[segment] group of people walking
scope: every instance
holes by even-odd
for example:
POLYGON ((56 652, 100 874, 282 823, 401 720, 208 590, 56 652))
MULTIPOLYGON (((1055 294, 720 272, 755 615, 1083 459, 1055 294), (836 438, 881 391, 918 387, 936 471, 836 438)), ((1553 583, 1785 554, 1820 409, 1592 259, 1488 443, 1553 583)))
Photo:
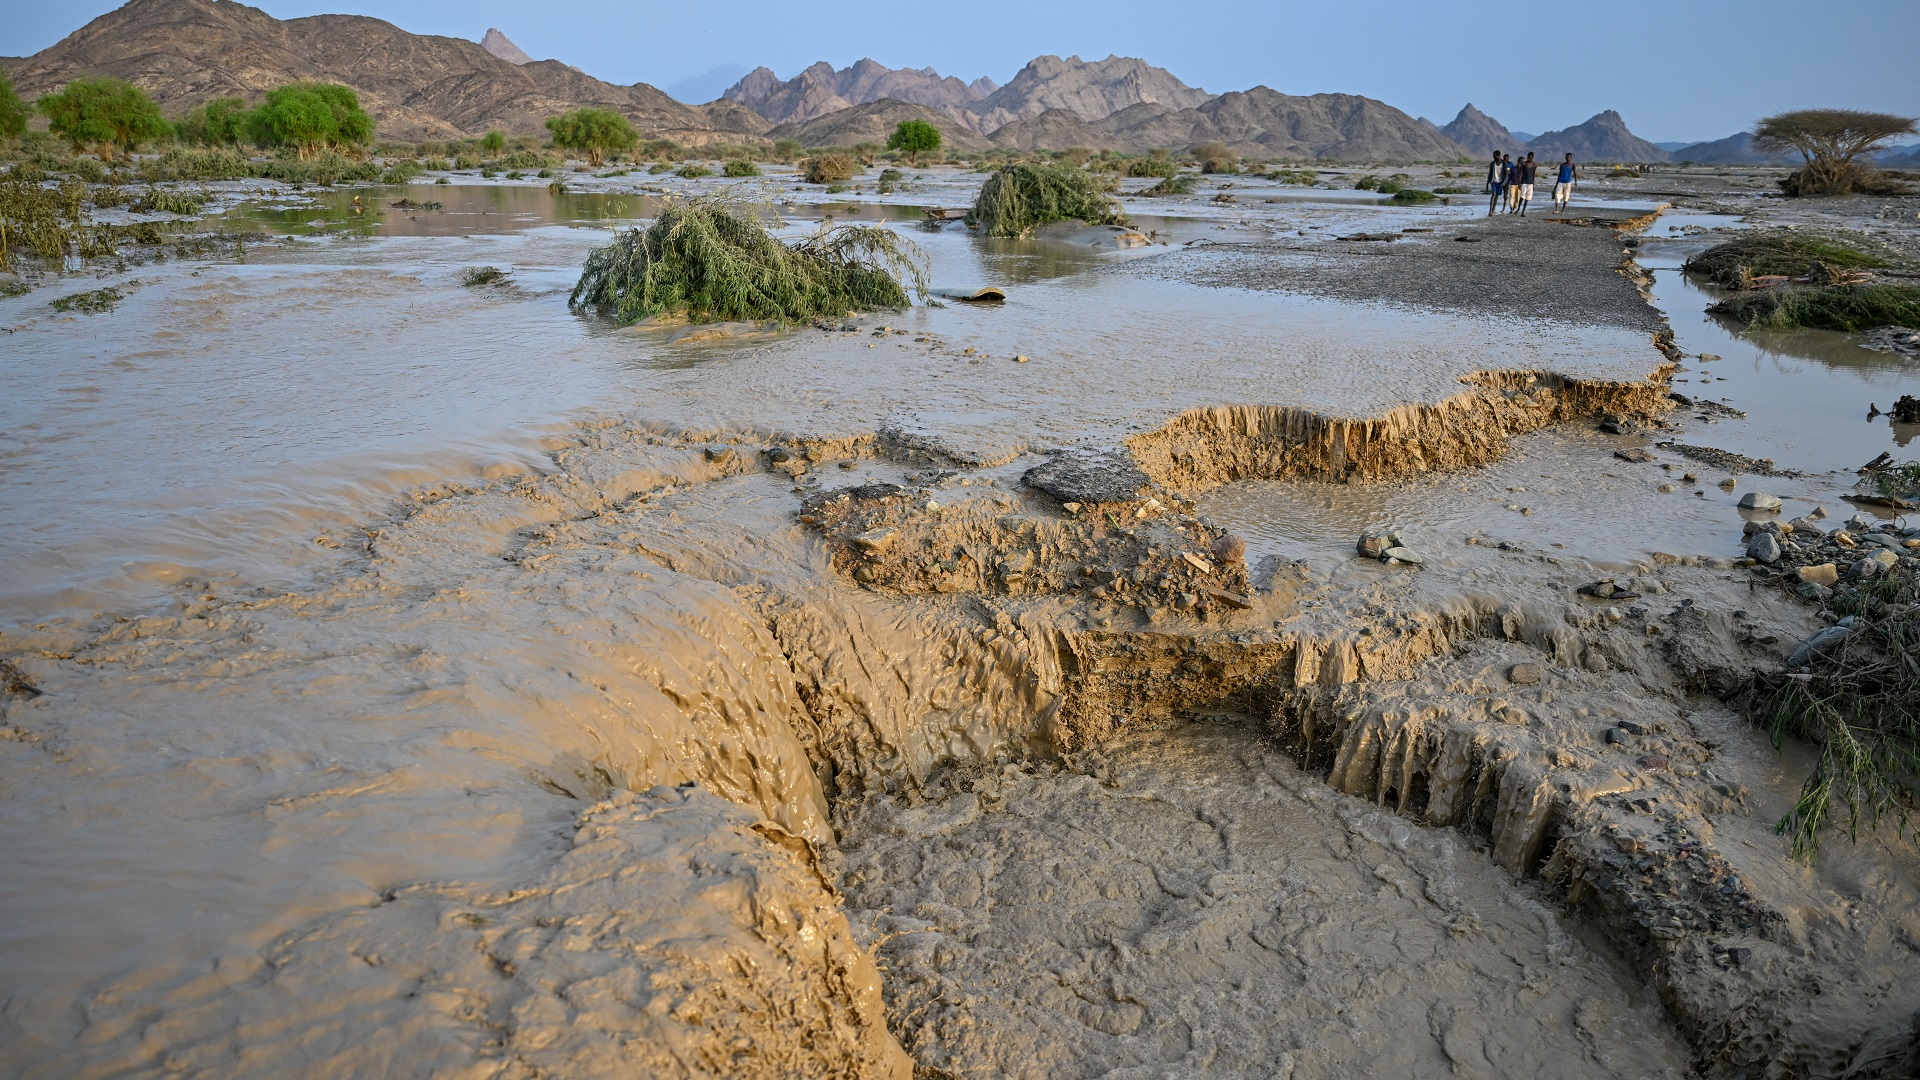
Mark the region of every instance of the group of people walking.
MULTIPOLYGON (((1504 202, 1507 212, 1524 216, 1533 197, 1538 166, 1531 151, 1523 159, 1515 160, 1508 155, 1495 151, 1489 166, 1487 184, 1490 197, 1489 216, 1493 215, 1504 202)), ((1558 168, 1553 200, 1556 214, 1566 209, 1579 170, 1570 152, 1558 168)))

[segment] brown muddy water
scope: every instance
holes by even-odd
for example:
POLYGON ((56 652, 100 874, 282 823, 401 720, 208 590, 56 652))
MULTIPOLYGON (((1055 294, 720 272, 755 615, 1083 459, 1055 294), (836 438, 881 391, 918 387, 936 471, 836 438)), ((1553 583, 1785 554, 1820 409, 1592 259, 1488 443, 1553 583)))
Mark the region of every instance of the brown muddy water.
MULTIPOLYGON (((230 229, 296 237, 229 258, 140 267, 0 301, 0 626, 41 696, 9 695, 0 732, 0 1071, 20 1075, 908 1075, 902 1046, 932 1075, 1686 1076, 1690 1048, 1622 947, 1507 872, 1473 834, 1417 825, 1304 773, 1245 716, 1141 724, 1063 756, 1062 714, 1076 696, 1055 625, 1091 625, 1066 605, 986 610, 966 596, 913 600, 850 588, 794 514, 813 487, 937 478, 940 499, 1025 505, 1016 475, 1052 447, 1113 445, 1192 409, 1234 402, 1286 404, 1351 418, 1455 394, 1495 341, 1528 340, 1535 367, 1599 380, 1642 381, 1663 361, 1642 335, 1518 317, 1498 320, 1169 282, 1109 269, 1167 248, 1098 251, 1067 241, 990 244, 906 225, 913 211, 843 203, 835 218, 899 222, 929 253, 935 286, 1005 286, 1005 305, 922 307, 838 327, 695 341, 573 317, 564 299, 586 250, 648 208, 642 195, 551 197, 539 189, 415 187, 444 211, 354 210, 350 195, 230 215, 230 229), (821 460, 798 482, 758 467, 768 439, 808 435, 821 460), (128 296, 107 316, 56 315, 51 296, 113 282, 128 296), (469 290, 459 272, 482 264, 511 269, 510 285, 469 290)), ((1653 550, 1717 553, 1739 536, 1732 495, 1713 485, 1575 464, 1630 438, 1559 429, 1522 437, 1491 467, 1385 485, 1232 483, 1201 502, 1260 554, 1302 561, 1301 588, 1379 575, 1340 556, 1362 523, 1404 524, 1472 590, 1510 586, 1485 555, 1502 538, 1557 551, 1575 568, 1631 563, 1653 550)), ((1890 370, 1856 359, 1843 380, 1806 378, 1825 345, 1778 340, 1743 354, 1728 329, 1685 316, 1697 299, 1655 272, 1682 349, 1727 357, 1699 366, 1750 418, 1714 425, 1715 444, 1799 463, 1764 403, 1818 395, 1834 413, 1890 370)), ((1321 207, 1294 201, 1249 224, 1219 216, 1139 220, 1164 245, 1304 228, 1416 227, 1474 216, 1474 208, 1321 207)), ((1782 495, 1830 499, 1843 477, 1825 473, 1782 495)), ((1852 442, 1800 467, 1841 469, 1852 442)))

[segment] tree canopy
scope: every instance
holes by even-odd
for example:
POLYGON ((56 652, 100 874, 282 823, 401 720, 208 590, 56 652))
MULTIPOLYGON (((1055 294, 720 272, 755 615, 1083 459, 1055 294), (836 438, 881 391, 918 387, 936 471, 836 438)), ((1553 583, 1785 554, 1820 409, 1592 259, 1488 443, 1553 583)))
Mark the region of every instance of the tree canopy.
POLYGON ((173 130, 147 92, 123 80, 76 78, 58 93, 45 95, 37 100, 36 108, 49 118, 49 131, 67 140, 75 152, 90 146, 131 151, 141 144, 170 136, 173 130))
POLYGON ((939 129, 926 120, 916 118, 900 121, 887 141, 887 149, 906 152, 911 159, 917 159, 919 154, 939 150, 942 139, 939 129))
POLYGON ((238 97, 220 97, 192 109, 178 123, 178 133, 183 141, 210 146, 228 146, 238 144, 246 133, 248 114, 245 100, 238 97))
POLYGON ((1897 136, 1916 133, 1916 119, 1889 114, 1840 109, 1814 109, 1781 113, 1760 120, 1753 132, 1753 145, 1762 152, 1777 153, 1793 150, 1801 154, 1806 163, 1804 173, 1808 182, 1802 188, 1838 194, 1850 189, 1855 176, 1854 160, 1897 136))
POLYGON ((489 154, 498 154, 504 150, 506 142, 504 134, 497 130, 489 130, 480 140, 479 144, 482 151, 489 154))
POLYGON ((0 141, 19 138, 26 133, 28 114, 27 108, 15 92, 10 80, 4 71, 0 71, 0 141))
POLYGON ((546 120, 545 124, 551 135, 554 145, 562 149, 585 152, 591 165, 603 165, 607 151, 631 148, 638 142, 638 134, 625 116, 611 110, 587 107, 574 110, 546 120))
POLYGON ((297 81, 269 91, 262 105, 247 115, 247 133, 257 145, 294 148, 302 158, 327 148, 360 146, 370 141, 374 127, 373 119, 360 107, 356 93, 344 85, 297 81))

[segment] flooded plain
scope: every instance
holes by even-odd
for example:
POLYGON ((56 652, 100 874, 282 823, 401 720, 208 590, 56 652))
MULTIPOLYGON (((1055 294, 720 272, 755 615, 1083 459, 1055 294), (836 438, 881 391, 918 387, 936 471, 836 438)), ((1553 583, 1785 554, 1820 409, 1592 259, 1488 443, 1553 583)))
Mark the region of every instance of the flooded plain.
MULTIPOLYGON (((1134 222, 1146 243, 1117 249, 1096 234, 989 243, 917 220, 978 180, 947 175, 888 201, 768 191, 797 235, 823 220, 888 222, 926 251, 935 289, 1005 288, 1004 304, 924 306, 818 327, 690 335, 573 315, 565 299, 587 250, 655 209, 657 193, 452 186, 348 191, 235 206, 218 222, 245 254, 132 267, 0 300, 0 627, 34 694, 6 697, 0 1070, 25 1076, 381 1074, 1108 1075, 1684 1076, 1770 1055, 1820 1069, 1865 1053, 1901 1021, 1900 960, 1863 952, 1823 913, 1759 943, 1717 898, 1710 969, 1652 964, 1652 945, 1576 904, 1586 837, 1627 829, 1610 858, 1724 830, 1747 878, 1778 855, 1738 803, 1682 788, 1780 769, 1761 738, 1732 721, 1704 736, 1689 699, 1612 617, 1567 607, 1564 590, 1595 573, 1635 573, 1639 588, 1719 598, 1717 567, 1652 559, 1738 553, 1737 485, 1707 466, 1627 464, 1611 452, 1675 439, 1773 459, 1806 475, 1767 488, 1837 510, 1854 466, 1909 435, 1865 420, 1863 394, 1885 407, 1906 369, 1833 336, 1750 338, 1699 313, 1707 299, 1675 270, 1692 240, 1649 239, 1638 256, 1684 358, 1673 385, 1747 413, 1677 414, 1665 432, 1599 433, 1579 394, 1640 400, 1670 362, 1641 328, 1186 281, 1149 261, 1284 239, 1309 260, 1354 229, 1400 232, 1399 248, 1442 243, 1480 218, 1474 200, 1420 209, 1238 185, 1239 207, 1201 200, 1134 222), (1262 422, 1342 431, 1458 398, 1513 430, 1466 441, 1480 467, 1403 470, 1389 482, 1221 477, 1189 488, 1199 516, 1241 535, 1257 589, 1206 618, 1019 585, 1082 541, 1170 542, 1148 526, 1078 521, 1020 478, 1056 450, 1129 447, 1177 476, 1201 468, 1169 430, 1262 437, 1262 422), (994 564, 994 589, 864 589, 809 521, 818 495, 859 483, 940 529, 998 521, 1004 550, 961 536, 949 563, 994 564), (1715 1028, 1734 940, 1796 978, 1813 954, 1870 975, 1791 1025, 1760 1003, 1715 1028), (1391 524, 1426 556, 1420 574, 1351 558, 1357 533, 1391 524), (108 315, 56 314, 53 295, 113 283, 126 295, 108 315), (1632 765, 1598 716, 1635 724, 1661 766, 1632 765), (1443 781, 1473 795, 1448 821, 1436 807, 1443 781), (505 285, 461 284, 480 265, 508 271, 505 285), (1546 685, 1494 673, 1545 664, 1546 685)), ((1792 879, 1801 914, 1855 904, 1852 925, 1897 936, 1909 851, 1881 870, 1792 879)), ((1796 629, 1807 617, 1762 596, 1750 607, 1796 629)), ((1717 649, 1746 609, 1701 632, 1717 649)))

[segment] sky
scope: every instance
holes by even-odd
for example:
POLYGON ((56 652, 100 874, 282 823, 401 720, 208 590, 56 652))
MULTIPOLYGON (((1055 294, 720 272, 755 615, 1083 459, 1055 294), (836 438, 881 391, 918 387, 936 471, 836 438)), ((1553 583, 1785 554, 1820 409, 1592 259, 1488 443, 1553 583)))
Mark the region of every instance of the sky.
MULTIPOLYGON (((1468 101, 1511 128, 1536 133, 1571 126, 1606 108, 1618 109, 1636 134, 1651 141, 1714 139, 1748 128, 1758 116, 1798 107, 1846 107, 1920 115, 1920 0, 1616 0, 1607 4, 1502 5, 1274 0, 1179 4, 1141 0, 978 0, 950 9, 902 6, 898 1, 846 0, 827 6, 755 1, 573 0, 531 5, 522 0, 262 0, 254 5, 279 18, 326 13, 371 14, 411 31, 478 39, 494 25, 535 58, 557 58, 607 81, 668 86, 722 65, 768 66, 784 78, 822 58, 840 68, 866 55, 891 67, 932 67, 967 80, 985 74, 1004 84, 1034 55, 1139 56, 1212 93, 1264 85, 1285 93, 1341 92, 1365 95, 1444 124, 1468 101)), ((27 56, 119 5, 113 0, 0 0, 0 54, 27 56)))

